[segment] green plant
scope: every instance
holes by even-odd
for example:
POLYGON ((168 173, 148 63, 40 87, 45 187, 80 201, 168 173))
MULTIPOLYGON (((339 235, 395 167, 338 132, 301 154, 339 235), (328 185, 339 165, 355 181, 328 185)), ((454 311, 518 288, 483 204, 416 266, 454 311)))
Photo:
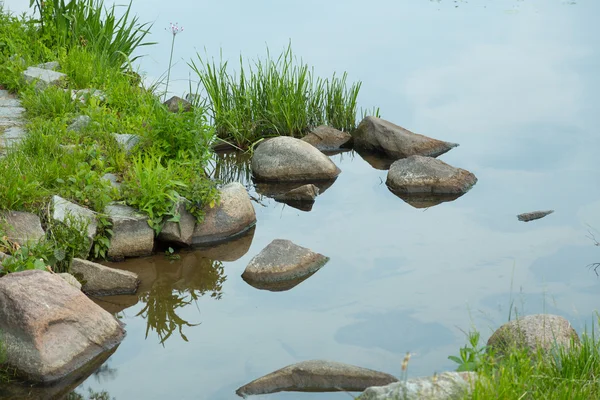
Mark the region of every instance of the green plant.
POLYGON ((459 356, 450 356, 447 358, 458 364, 456 371, 460 372, 469 371, 476 371, 481 365, 484 360, 487 349, 487 346, 479 346, 480 334, 478 331, 472 331, 467 334, 468 344, 461 348, 459 352, 459 356))
POLYGON ((112 223, 106 214, 98 214, 96 219, 97 223, 97 231, 93 241, 92 250, 93 257, 97 259, 106 259, 110 245, 110 241, 114 234, 112 228, 112 223))
POLYGON ((71 214, 66 214, 64 222, 54 221, 50 224, 48 232, 49 239, 54 243, 56 260, 54 267, 54 272, 69 272, 71 263, 74 258, 81 258, 86 259, 89 253, 91 243, 87 233, 89 224, 87 220, 75 216, 71 214))

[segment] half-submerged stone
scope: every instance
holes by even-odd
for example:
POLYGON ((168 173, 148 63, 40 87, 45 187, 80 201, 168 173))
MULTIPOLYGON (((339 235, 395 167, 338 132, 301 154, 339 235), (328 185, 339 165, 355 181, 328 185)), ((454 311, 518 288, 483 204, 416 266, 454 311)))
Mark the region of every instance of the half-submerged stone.
POLYGON ((476 373, 472 372, 445 372, 433 377, 426 377, 409 379, 406 381, 392 383, 385 386, 375 387, 371 387, 366 390, 359 396, 357 400, 387 400, 392 399, 415 400, 440 400, 461 399, 468 394, 472 386, 472 382, 476 379, 476 373))
POLYGON ((352 137, 348 132, 344 132, 331 127, 322 125, 317 127, 314 129, 301 139, 302 140, 312 145, 324 153, 335 153, 349 149, 352 137))
POLYGON ((299 139, 283 136, 267 140, 260 144, 255 151, 251 163, 252 172, 255 179, 259 181, 308 181, 331 180, 335 179, 341 171, 326 155, 311 145, 299 139))
POLYGON ((193 234, 192 241, 192 245, 206 245, 213 244, 230 240, 242 234, 255 225, 256 221, 256 216, 254 208, 245 187, 238 182, 233 182, 222 187, 220 191, 220 199, 217 205, 211 208, 207 206, 204 210, 205 214, 202 222, 196 224, 193 234))
POLYGON ((257 379, 239 388, 236 392, 239 396, 245 397, 251 395, 267 394, 285 391, 314 392, 353 391, 363 391, 370 386, 383 386, 398 381, 394 376, 381 372, 342 363, 319 360, 312 360, 291 365, 257 379))
POLYGON ((364 118, 357 128, 352 134, 355 149, 381 153, 393 158, 403 158, 415 155, 419 155, 431 157, 436 157, 447 152, 451 149, 458 146, 458 144, 445 142, 412 132, 385 120, 371 116, 364 118))
POLYGON ((0 229, 4 232, 8 239, 22 245, 28 243, 37 243, 46 235, 42 228, 40 219, 37 215, 25 212, 11 211, 6 212, 0 213, 0 229))
POLYGON ((517 215, 517 217, 519 221, 528 222, 534 220, 540 219, 554 212, 554 210, 548 210, 544 211, 536 211, 517 215))
POLYGON ((275 239, 250 261, 242 275, 243 279, 252 286, 261 289, 276 291, 281 291, 288 290, 302 282, 321 268, 329 261, 329 258, 306 248, 296 245, 289 240, 275 239))
POLYGON ((0 329, 6 354, 5 366, 15 369, 26 380, 34 382, 50 383, 63 378, 86 364, 103 353, 111 351, 124 337, 124 330, 115 318, 94 303, 84 294, 58 276, 44 271, 31 270, 10 274, 0 279, 0 329))
POLYGON ((154 245, 154 231, 148 224, 148 216, 137 211, 131 207, 124 205, 116 204, 112 204, 105 207, 105 213, 111 221, 113 234, 108 251, 108 257, 117 260, 121 260, 127 257, 135 257, 151 255, 154 245))
POLYGON ((76 274, 80 274, 85 282, 81 289, 87 294, 97 296, 104 296, 126 294, 135 294, 140 283, 137 274, 124 270, 112 268, 86 260, 74 258, 71 265, 71 271, 76 274))

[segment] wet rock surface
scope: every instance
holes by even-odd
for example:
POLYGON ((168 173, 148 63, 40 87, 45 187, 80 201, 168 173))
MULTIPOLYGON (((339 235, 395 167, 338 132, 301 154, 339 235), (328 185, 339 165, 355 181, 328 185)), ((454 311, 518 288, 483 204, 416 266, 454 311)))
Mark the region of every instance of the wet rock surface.
POLYGON ((535 220, 540 219, 554 212, 554 210, 547 210, 545 211, 537 211, 525 213, 517 215, 518 220, 520 221, 527 222, 535 220))
POLYGON ((394 376, 385 373, 342 363, 319 360, 313 360, 291 365, 257 379, 237 389, 236 393, 243 397, 250 395, 266 394, 287 391, 312 392, 345 391, 362 391, 371 386, 382 386, 398 381, 394 376))
POLYGON ((140 282, 137 275, 135 273, 105 266, 86 260, 76 258, 72 260, 71 270, 73 274, 80 274, 85 282, 81 289, 87 294, 97 296, 106 296, 124 294, 135 294, 140 282))
POLYGON ((357 400, 386 400, 393 399, 420 400, 424 399, 431 400, 440 400, 461 399, 468 394, 471 384, 476 377, 476 373, 472 372, 445 372, 434 377, 428 377, 408 379, 406 382, 396 382, 385 386, 377 387, 371 387, 366 390, 359 396, 357 400))
POLYGON ((364 151, 382 153, 390 157, 395 159, 408 157, 414 155, 420 155, 430 157, 436 157, 458 146, 458 144, 446 142, 435 139, 422 135, 414 133, 390 122, 373 116, 369 116, 363 119, 357 128, 352 134, 355 149, 364 151))
POLYGON ((41 220, 37 215, 25 212, 11 211, 6 212, 0 212, 0 229, 2 230, 9 240, 18 243, 22 245, 28 243, 37 243, 45 237, 45 233, 41 225, 41 220))
POLYGON ((352 136, 347 132, 340 131, 334 128, 322 125, 317 127, 314 129, 301 139, 317 148, 319 150, 325 153, 334 153, 346 150, 351 146, 352 136))
POLYGON ((108 257, 112 259, 122 259, 126 257, 135 257, 151 255, 154 245, 154 231, 148 224, 148 216, 137 211, 131 207, 125 205, 113 204, 105 207, 105 213, 112 223, 112 228, 113 234, 110 240, 110 246, 108 250, 108 257))

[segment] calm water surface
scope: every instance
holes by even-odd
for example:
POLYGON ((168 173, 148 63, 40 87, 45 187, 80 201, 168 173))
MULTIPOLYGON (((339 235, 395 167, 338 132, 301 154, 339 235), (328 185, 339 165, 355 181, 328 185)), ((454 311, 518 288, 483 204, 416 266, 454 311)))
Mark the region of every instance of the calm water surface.
MULTIPOLYGON (((395 196, 385 187, 386 171, 375 169, 357 154, 347 153, 331 157, 343 172, 332 187, 319 196, 311 212, 303 212, 268 199, 254 203, 258 221, 255 231, 234 244, 214 250, 183 253, 180 260, 172 262, 163 256, 131 260, 117 266, 136 271, 144 280, 138 296, 104 299, 103 306, 119 315, 127 325, 127 337, 101 371, 87 380, 78 391, 104 390, 117 399, 233 399, 238 386, 294 362, 318 358, 354 364, 399 375, 402 358, 407 351, 414 353, 409 366, 409 376, 426 375, 454 368, 446 358, 466 342, 462 331, 474 326, 486 337, 508 319, 511 303, 523 314, 546 312, 566 316, 578 330, 590 325, 598 305, 599 279, 585 265, 600 261, 600 251, 587 236, 590 226, 600 230, 600 187, 599 170, 600 30, 595 22, 600 6, 598 1, 473 1, 469 2, 389 1, 359 2, 275 1, 167 2, 134 0, 133 8, 142 21, 155 21, 150 40, 161 42, 147 51, 140 67, 152 81, 166 72, 171 35, 162 29, 176 21, 186 29, 176 39, 173 93, 181 95, 188 89, 189 70, 184 62, 199 52, 236 61, 240 53, 251 58, 264 54, 265 44, 277 51, 292 41, 294 51, 323 76, 348 71, 350 79, 363 81, 360 99, 362 107, 380 106, 383 117, 414 131, 461 144, 440 159, 473 172, 480 180, 468 194, 452 202, 418 210, 395 196), (287 239, 330 257, 332 261, 310 278, 287 292, 260 291, 248 285, 239 277, 250 259, 275 238, 287 239), (534 223, 517 222, 516 213, 555 208, 556 213, 534 223)), ((282 393, 255 399, 348 399, 348 394, 282 393)), ((24 6, 15 0, 5 2, 14 9, 24 6)))

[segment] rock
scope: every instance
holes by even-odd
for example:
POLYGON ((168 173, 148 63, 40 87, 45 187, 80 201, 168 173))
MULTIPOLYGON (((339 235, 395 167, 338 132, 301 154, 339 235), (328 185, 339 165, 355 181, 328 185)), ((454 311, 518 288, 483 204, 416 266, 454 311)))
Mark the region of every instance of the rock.
POLYGON ((307 184, 291 190, 283 194, 275 196, 274 199, 278 201, 305 201, 310 202, 314 201, 319 193, 319 188, 312 184, 307 184))
POLYGON ((261 181, 308 181, 331 180, 337 177, 341 171, 328 157, 311 145, 301 140, 283 136, 267 140, 260 144, 256 149, 252 158, 251 165, 254 178, 261 181))
POLYGON ((0 135, 0 147, 4 148, 8 148, 17 145, 23 141, 25 137, 26 133, 25 129, 19 126, 12 126, 4 130, 3 134, 0 135))
POLYGON ((84 221, 88 224, 87 229, 87 236, 90 241, 90 249, 97 230, 97 225, 96 216, 94 212, 69 201, 59 196, 55 195, 51 199, 52 219, 65 223, 67 222, 67 217, 70 215, 76 219, 84 221))
POLYGON ((59 273, 58 276, 60 277, 72 286, 80 290, 82 289, 82 285, 74 276, 69 273, 59 273))
POLYGON ((6 366, 13 368, 26 379, 33 382, 49 383, 63 378, 102 354, 114 348, 124 338, 124 330, 115 318, 95 304, 82 293, 59 277, 48 272, 36 270, 31 270, 9 274, 0 279, 0 329, 6 352, 6 366))
POLYGON ((27 83, 34 82, 38 90, 42 90, 49 86, 58 86, 67 76, 66 74, 46 69, 35 67, 28 67, 23 73, 23 78, 27 83))
POLYGON ((138 135, 130 134, 121 134, 113 133, 114 138, 123 149, 129 154, 133 148, 140 142, 140 138, 138 135))
POLYGON ((340 131, 334 128, 322 125, 314 129, 301 139, 302 140, 312 145, 322 152, 338 152, 351 146, 348 145, 352 142, 352 137, 349 133, 340 131))
POLYGON ((60 70, 60 65, 58 61, 50 61, 52 62, 48 62, 36 65, 35 67, 38 68, 49 70, 57 71, 60 70))
POLYGON ((513 346, 520 348, 526 348, 533 352, 540 350, 544 353, 548 353, 556 346, 564 346, 568 348, 573 344, 579 344, 579 338, 576 332, 565 318, 559 316, 547 314, 537 314, 523 317, 509 322, 497 329, 489 339, 487 345, 496 350, 499 354, 503 354, 506 350, 513 346))
POLYGON ((458 144, 445 142, 412 132, 385 120, 371 116, 364 118, 357 128, 352 134, 355 149, 359 150, 363 149, 367 151, 383 153, 390 157, 398 159, 416 155, 435 157, 445 153, 451 149, 458 146, 458 144))
POLYGON ((288 290, 304 280, 309 276, 313 274, 328 262, 329 258, 303 247, 298 246, 287 240, 275 239, 256 256, 251 260, 243 273, 242 278, 251 285, 258 288, 275 291, 288 290))
POLYGON ((91 98, 95 98, 99 102, 101 103, 106 101, 106 94, 102 90, 96 89, 82 89, 78 90, 70 90, 71 98, 74 101, 78 101, 83 104, 88 103, 91 98))
POLYGON ((464 194, 477 182, 477 178, 470 172, 462 169, 455 168, 435 158, 420 156, 411 156, 407 158, 398 160, 392 164, 388 173, 386 183, 390 190, 395 193, 410 194, 416 193, 451 194, 464 194))
POLYGON ((554 210, 548 210, 544 211, 538 211, 526 213, 521 214, 517 215, 517 217, 519 221, 528 222, 534 220, 540 219, 554 212, 554 210))
POLYGON ((371 387, 364 391, 356 400, 383 400, 394 399, 417 400, 427 399, 428 400, 445 400, 466 398, 471 389, 471 384, 477 377, 476 373, 472 372, 446 372, 432 377, 408 379, 406 382, 396 382, 385 386, 377 387, 371 387))
POLYGON ((168 243, 173 243, 182 246, 187 246, 191 244, 197 219, 186 209, 186 204, 190 202, 184 198, 181 197, 177 205, 177 212, 179 215, 179 222, 173 222, 165 221, 157 238, 160 241, 168 243))
POLYGON ((42 228, 40 219, 37 215, 25 212, 11 211, 0 213, 0 230, 3 231, 9 240, 18 243, 22 245, 28 243, 37 243, 45 237, 45 233, 42 228))
POLYGON ((121 185, 118 176, 112 173, 107 173, 102 176, 102 179, 108 180, 113 188, 118 189, 120 189, 121 185))
POLYGON ((80 115, 75 118, 74 118, 70 124, 67 128, 68 131, 71 131, 80 132, 86 128, 90 123, 91 122, 91 118, 89 116, 85 115, 80 115))
POLYGON ((135 257, 151 255, 154 245, 154 230, 148 225, 148 216, 137 211, 131 207, 125 205, 113 204, 107 206, 104 211, 112 223, 113 236, 110 240, 110 246, 108 252, 108 257, 114 259, 122 259, 126 257, 135 257))
POLYGON ((237 389, 236 394, 243 397, 250 395, 266 394, 284 391, 315 392, 340 391, 362 391, 371 386, 382 386, 398 381, 392 375, 360 367, 334 362, 319 360, 313 360, 291 365, 257 379, 237 389))
POLYGON ((192 104, 188 101, 181 98, 177 96, 174 96, 169 99, 163 103, 167 107, 169 111, 175 113, 180 111, 180 107, 182 112, 188 112, 192 110, 192 104))
POLYGON ((234 238, 242 234, 255 225, 256 221, 256 216, 255 211, 248 194, 244 186, 237 182, 233 182, 222 187, 220 191, 220 199, 219 204, 212 208, 206 206, 204 220, 200 223, 196 223, 192 239, 192 244, 197 245, 206 245, 226 241, 234 238))
POLYGON ((104 296, 136 293, 138 287, 140 283, 137 274, 131 272, 104 266, 90 261, 74 258, 71 265, 71 272, 77 274, 82 274, 84 282, 82 289, 87 295, 104 296))

